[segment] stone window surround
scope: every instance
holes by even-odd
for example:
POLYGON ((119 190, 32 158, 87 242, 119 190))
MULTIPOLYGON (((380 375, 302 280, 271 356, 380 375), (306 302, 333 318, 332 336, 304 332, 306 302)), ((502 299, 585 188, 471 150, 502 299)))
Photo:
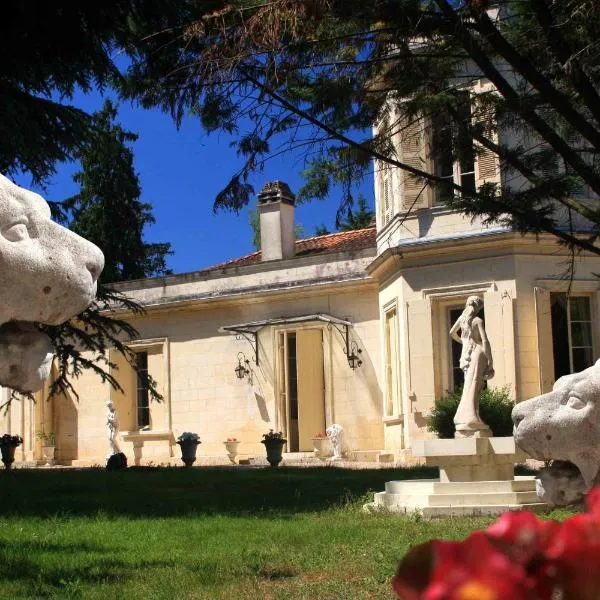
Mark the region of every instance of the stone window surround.
MULTIPOLYGON (((597 325, 600 321, 600 281, 596 278, 574 278, 571 280, 563 278, 540 278, 535 280, 535 287, 550 293, 555 292, 564 292, 569 291, 571 296, 588 296, 590 300, 592 326, 594 359, 597 360, 600 347, 600 332, 597 325)), ((544 391, 542 387, 540 394, 544 391)))
POLYGON ((162 429, 134 430, 121 432, 122 439, 125 441, 132 441, 135 445, 144 441, 173 439, 172 424, 170 382, 170 346, 168 337, 161 338, 152 338, 136 340, 126 343, 127 347, 134 351, 146 351, 160 349, 163 357, 163 375, 164 379, 163 388, 163 402, 165 403, 167 420, 162 429))
POLYGON ((397 391, 396 404, 392 414, 386 415, 385 404, 386 406, 387 378, 385 362, 385 357, 382 365, 384 370, 383 379, 385 387, 382 400, 382 412, 384 424, 391 425, 402 424, 404 421, 404 414, 405 412, 402 400, 404 396, 403 391, 403 377, 402 344, 403 336, 401 335, 402 319, 398 298, 394 298, 385 304, 381 309, 382 339, 385 340, 386 330, 385 332, 386 316, 390 311, 396 310, 397 344, 396 348, 397 352, 396 358, 398 362, 397 381, 397 391))

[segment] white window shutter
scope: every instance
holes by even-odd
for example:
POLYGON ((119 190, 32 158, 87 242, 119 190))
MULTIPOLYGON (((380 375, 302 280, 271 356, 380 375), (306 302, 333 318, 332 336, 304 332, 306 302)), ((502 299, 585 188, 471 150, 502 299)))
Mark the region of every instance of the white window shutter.
MULTIPOLYGON (((399 137, 400 141, 400 159, 404 164, 429 173, 433 172, 429 154, 428 140, 429 134, 428 121, 421 116, 407 116, 401 120, 399 137)), ((401 210, 405 212, 430 207, 432 203, 432 188, 425 179, 414 175, 402 169, 401 178, 401 210)))
MULTIPOLYGON (((479 103, 477 100, 478 95, 493 92, 495 88, 491 83, 480 80, 473 89, 472 117, 474 125, 483 124, 483 135, 492 142, 498 144, 498 139, 496 117, 493 108, 485 103, 479 103)), ((476 186, 478 190, 484 183, 495 183, 499 187, 501 183, 500 168, 500 162, 497 154, 489 150, 476 141, 474 141, 475 153, 475 168, 476 186)))

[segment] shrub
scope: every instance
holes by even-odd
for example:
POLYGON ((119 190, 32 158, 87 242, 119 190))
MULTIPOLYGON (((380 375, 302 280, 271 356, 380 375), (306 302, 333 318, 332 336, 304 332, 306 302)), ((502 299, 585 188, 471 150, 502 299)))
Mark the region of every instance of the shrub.
MULTIPOLYGON (((481 418, 491 429, 494 436, 511 436, 513 429, 511 414, 514 403, 510 398, 508 386, 499 389, 489 388, 483 390, 480 396, 479 410, 481 418)), ((436 433, 439 438, 453 438, 455 433, 455 426, 453 421, 462 393, 462 388, 458 388, 452 393, 437 400, 429 421, 428 429, 436 433)))

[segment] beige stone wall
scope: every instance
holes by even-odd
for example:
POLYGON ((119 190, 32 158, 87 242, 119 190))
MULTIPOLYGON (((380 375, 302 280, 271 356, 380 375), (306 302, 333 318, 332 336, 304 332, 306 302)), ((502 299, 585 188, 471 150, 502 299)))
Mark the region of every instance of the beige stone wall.
MULTIPOLYGON (((471 252, 465 243, 456 247, 415 249, 388 257, 387 266, 382 263, 379 268, 381 290, 379 299, 381 320, 387 307, 397 303, 401 318, 399 356, 401 368, 402 411, 396 419, 383 419, 386 448, 391 451, 398 451, 427 436, 426 418, 435 400, 446 393, 449 381, 450 341, 448 334, 447 309, 463 307, 467 295, 477 294, 483 297, 487 332, 491 342, 496 376, 488 382, 493 387, 508 386, 513 397, 518 401, 537 395, 542 389, 542 374, 552 369, 552 341, 540 342, 539 328, 550 328, 549 308, 543 316, 536 313, 535 289, 540 287, 552 291, 567 291, 570 282, 564 279, 566 254, 550 239, 535 240, 507 236, 502 239, 473 242, 471 252)), ((593 298, 594 318, 597 322, 600 315, 600 282, 593 274, 600 269, 600 258, 588 257, 577 261, 575 278, 572 283, 572 292, 589 294, 593 298)), ((598 359, 600 342, 596 339, 595 350, 598 359)), ((382 373, 382 385, 385 390, 385 377, 382 373)), ((551 386, 554 381, 551 377, 547 384, 551 386)))
POLYGON ((413 211, 409 214, 399 213, 383 228, 378 229, 377 241, 378 253, 382 252, 386 249, 400 244, 425 238, 436 238, 455 235, 460 233, 471 234, 491 229, 483 224, 481 218, 472 219, 442 206, 435 206, 426 210, 413 211))
POLYGON ((282 424, 276 401, 276 332, 284 328, 299 328, 299 325, 268 326, 259 332, 259 364, 255 366, 253 351, 247 341, 219 331, 222 326, 278 317, 324 313, 352 321, 351 336, 361 346, 363 366, 352 372, 344 354, 342 334, 324 323, 312 322, 301 326, 323 328, 324 350, 326 425, 337 422, 345 428, 347 450, 382 449, 384 445, 381 417, 380 359, 377 287, 372 283, 325 290, 316 289, 278 295, 263 301, 250 300, 207 304, 190 308, 151 310, 143 317, 130 320, 139 332, 139 339, 131 347, 153 351, 149 356, 149 370, 166 397, 162 403, 151 403, 151 428, 146 432, 131 431, 135 416, 132 401, 135 397, 136 379, 131 369, 115 356, 120 368, 117 376, 125 389, 125 394, 114 391, 87 372, 74 384, 81 398, 77 405, 62 397, 57 407, 61 427, 61 458, 102 463, 107 451, 105 424, 105 401, 112 396, 121 422, 121 446, 133 465, 136 457, 158 462, 180 454, 174 439, 184 431, 197 431, 202 441, 198 455, 225 455, 223 440, 232 436, 241 441, 239 453, 263 456, 264 448, 260 443, 261 436, 271 428, 279 430, 282 424), (234 372, 239 351, 251 360, 252 382, 237 379, 234 372))

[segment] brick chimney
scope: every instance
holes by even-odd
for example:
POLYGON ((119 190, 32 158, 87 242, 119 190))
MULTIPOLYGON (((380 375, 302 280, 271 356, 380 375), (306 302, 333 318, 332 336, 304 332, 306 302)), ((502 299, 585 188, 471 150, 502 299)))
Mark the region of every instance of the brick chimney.
POLYGON ((266 261, 292 258, 295 254, 295 225, 294 221, 295 203, 295 197, 286 183, 281 181, 273 181, 265 184, 257 198, 257 202, 260 218, 261 248, 261 260, 266 261))

